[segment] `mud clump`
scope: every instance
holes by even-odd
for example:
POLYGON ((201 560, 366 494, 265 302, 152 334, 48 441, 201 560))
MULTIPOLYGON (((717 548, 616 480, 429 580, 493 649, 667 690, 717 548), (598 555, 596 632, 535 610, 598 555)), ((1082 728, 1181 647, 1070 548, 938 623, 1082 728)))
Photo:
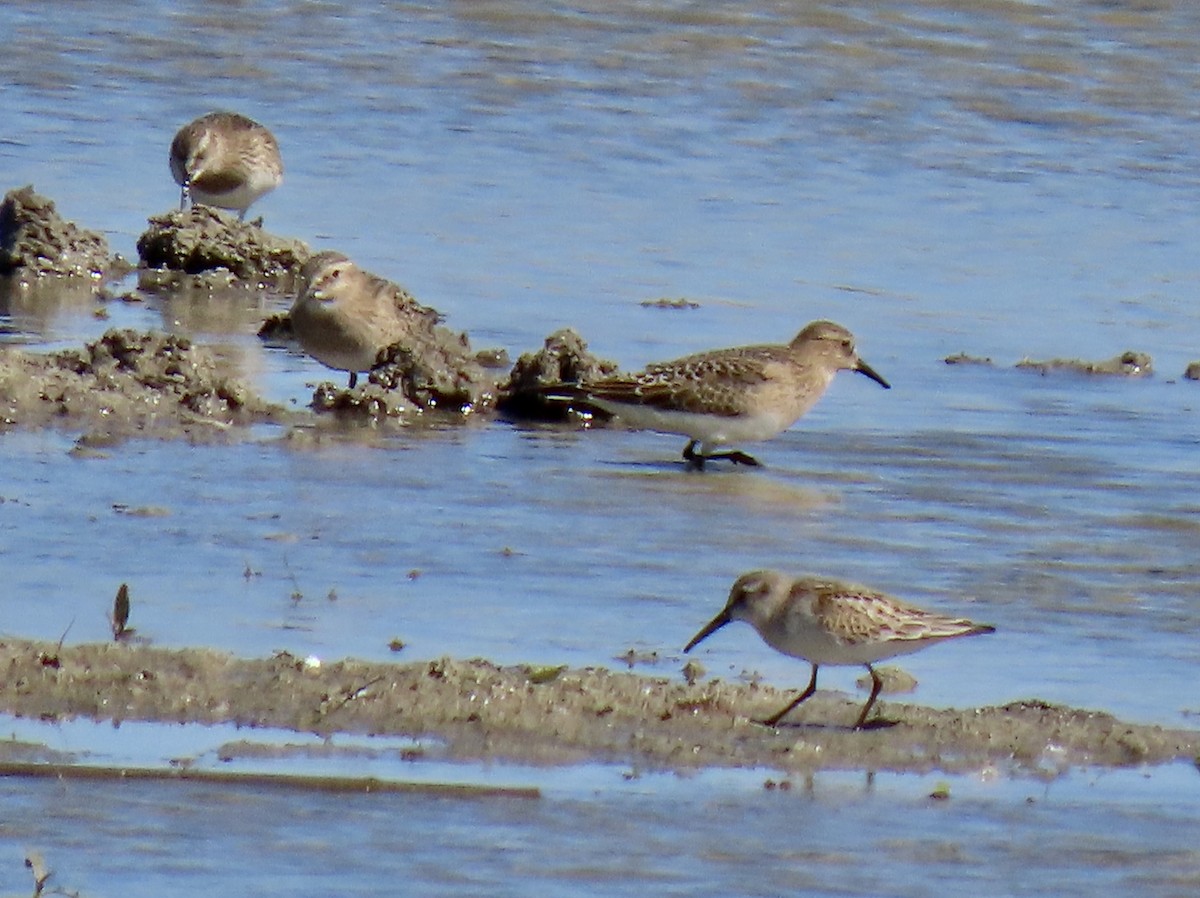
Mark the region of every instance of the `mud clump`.
MULTIPOLYGON (((320 384, 313 394, 312 407, 315 412, 332 412, 349 417, 374 419, 440 411, 462 416, 491 411, 495 406, 497 391, 496 377, 490 373, 471 351, 466 334, 458 335, 438 326, 429 339, 394 344, 381 352, 379 364, 369 372, 366 382, 352 389, 340 389, 328 382, 320 384)), ((281 330, 286 332, 286 325, 275 324, 270 338, 277 339, 281 330)))
POLYGON ((107 242, 102 235, 81 228, 59 216, 52 201, 35 193, 32 186, 9 190, 0 206, 0 275, 14 275, 26 284, 42 278, 74 276, 98 279, 121 267, 121 261, 110 254, 107 242))
POLYGON ((274 236, 256 224, 241 221, 233 214, 209 206, 194 206, 186 210, 177 210, 149 219, 149 228, 138 238, 137 245, 142 267, 149 269, 158 269, 189 275, 226 271, 241 280, 287 286, 293 284, 295 275, 312 252, 302 241, 274 236))
POLYGON ((230 425, 275 419, 283 410, 266 402, 221 370, 210 351, 176 335, 113 329, 85 347, 43 355, 15 350, 0 351, 0 425, 44 426, 55 423, 84 424, 116 438, 146 433, 168 436, 194 432, 196 424, 210 431, 230 425))
POLYGON ((992 366, 993 362, 991 358, 985 357, 973 356, 964 352, 960 352, 943 358, 944 365, 969 365, 992 366))
POLYGON ((369 381, 388 390, 399 390, 422 410, 442 409, 465 414, 492 410, 495 406, 497 391, 496 377, 488 374, 471 351, 466 334, 455 335, 444 328, 436 327, 433 339, 415 347, 394 345, 385 350, 377 367, 369 373, 369 381))
POLYGON ((1036 361, 1026 358, 1016 363, 1015 368, 1032 370, 1044 375, 1062 371, 1090 375, 1102 375, 1132 377, 1150 376, 1153 372, 1152 358, 1149 354, 1135 351, 1127 351, 1108 360, 1091 362, 1077 359, 1052 359, 1044 361, 1036 361))
POLYGON ((549 421, 562 421, 574 419, 578 414, 569 404, 548 394, 547 389, 556 385, 586 383, 617 374, 619 367, 614 361, 600 359, 589 351, 587 343, 573 329, 565 328, 551 334, 545 339, 543 347, 536 352, 523 354, 512 369, 508 380, 500 389, 498 409, 513 417, 549 421))

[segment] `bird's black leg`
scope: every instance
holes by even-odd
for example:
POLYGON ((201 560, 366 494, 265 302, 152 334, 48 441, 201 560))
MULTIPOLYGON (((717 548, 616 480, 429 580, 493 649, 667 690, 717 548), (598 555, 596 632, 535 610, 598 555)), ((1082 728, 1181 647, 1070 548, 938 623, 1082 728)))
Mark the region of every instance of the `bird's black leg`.
POLYGON ((349 374, 349 380, 348 389, 354 389, 356 385, 357 381, 357 372, 351 371, 349 374))
POLYGON ((783 717, 815 693, 818 669, 818 665, 813 664, 811 678, 809 683, 805 690, 794 700, 776 714, 762 722, 763 726, 775 727, 783 717))
POLYGON ((863 728, 869 713, 873 706, 882 687, 882 682, 878 675, 871 664, 865 664, 872 678, 872 689, 870 695, 857 720, 854 726, 855 731, 863 728))
POLYGON ((701 471, 704 469, 705 457, 694 450, 699 441, 692 439, 687 445, 683 451, 682 455, 690 468, 701 471))
POLYGON ((736 465, 740 464, 750 466, 761 466, 760 462, 752 456, 744 452, 737 450, 702 455, 696 451, 698 441, 694 439, 688 443, 683 452, 683 458, 688 462, 689 466, 697 470, 703 470, 705 462, 709 460, 727 460, 736 465))

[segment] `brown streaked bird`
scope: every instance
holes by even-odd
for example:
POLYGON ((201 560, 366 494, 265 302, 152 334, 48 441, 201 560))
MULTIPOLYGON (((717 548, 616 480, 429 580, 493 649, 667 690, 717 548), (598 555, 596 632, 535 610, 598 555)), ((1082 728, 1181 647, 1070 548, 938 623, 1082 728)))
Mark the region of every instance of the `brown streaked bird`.
POLYGON ((615 416, 635 428, 683 435, 690 439, 682 454, 691 467, 702 469, 708 459, 727 459, 736 464, 758 465, 756 458, 741 451, 714 451, 724 444, 766 440, 786 430, 815 405, 840 370, 858 371, 889 390, 891 385, 857 355, 853 335, 843 326, 825 320, 809 323, 789 344, 748 346, 709 351, 647 366, 642 372, 585 383, 559 385, 545 390, 548 396, 578 401, 615 416))
POLYGON ((244 220, 247 209, 259 198, 277 187, 282 179, 283 167, 277 141, 268 129, 247 117, 231 112, 214 112, 196 119, 180 129, 172 141, 169 158, 172 175, 181 188, 181 209, 185 208, 189 199, 195 204, 214 206, 235 211, 244 220))
POLYGON ((994 632, 994 627, 926 611, 864 586, 813 576, 791 576, 774 570, 758 570, 741 575, 733 585, 725 608, 684 647, 685 653, 726 624, 740 620, 751 624, 766 644, 782 653, 808 661, 812 667, 811 681, 799 697, 762 723, 772 727, 815 692, 818 668, 822 665, 864 665, 872 677, 872 691, 853 728, 862 729, 883 685, 872 665, 877 661, 910 653, 946 639, 994 632))
POLYGON ((312 256, 301 269, 300 280, 301 289, 289 313, 295 336, 305 351, 330 368, 349 372, 349 389, 356 386, 358 372, 370 371, 378 363, 381 352, 393 344, 431 338, 439 317, 436 310, 423 306, 395 283, 366 272, 341 252, 325 251, 312 256))

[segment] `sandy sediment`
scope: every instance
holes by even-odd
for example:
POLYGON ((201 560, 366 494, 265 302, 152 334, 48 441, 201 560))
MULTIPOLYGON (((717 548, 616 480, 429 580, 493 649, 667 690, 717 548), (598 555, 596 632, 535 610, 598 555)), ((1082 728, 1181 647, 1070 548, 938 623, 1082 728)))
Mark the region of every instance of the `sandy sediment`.
POLYGON ((203 649, 168 650, 129 642, 67 646, 13 639, 0 642, 0 711, 45 720, 81 717, 117 722, 133 720, 283 728, 306 733, 395 735, 427 739, 440 759, 555 764, 602 761, 645 769, 682 771, 706 767, 760 767, 789 772, 843 770, 981 772, 1051 778, 1078 766, 1116 767, 1195 760, 1200 751, 1200 732, 1126 723, 1104 713, 1024 700, 986 708, 938 710, 907 703, 880 702, 878 716, 887 724, 859 732, 848 729, 862 700, 822 691, 795 712, 794 721, 773 731, 754 722, 787 702, 795 693, 753 684, 648 676, 599 668, 501 667, 484 660, 439 659, 409 663, 381 663, 350 660, 314 665, 285 653, 266 659, 241 659, 203 649))

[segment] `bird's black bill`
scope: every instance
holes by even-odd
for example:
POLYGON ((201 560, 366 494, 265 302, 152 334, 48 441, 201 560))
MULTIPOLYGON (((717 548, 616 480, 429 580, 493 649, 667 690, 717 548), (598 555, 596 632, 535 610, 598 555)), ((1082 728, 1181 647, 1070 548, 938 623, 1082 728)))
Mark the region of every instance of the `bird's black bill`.
POLYGON ((863 361, 859 360, 855 370, 863 374, 876 382, 886 389, 891 389, 890 384, 870 366, 863 361))
POLYGON ((717 630, 729 623, 732 619, 727 610, 723 610, 698 633, 693 637, 683 650, 686 654, 699 643, 717 630))

